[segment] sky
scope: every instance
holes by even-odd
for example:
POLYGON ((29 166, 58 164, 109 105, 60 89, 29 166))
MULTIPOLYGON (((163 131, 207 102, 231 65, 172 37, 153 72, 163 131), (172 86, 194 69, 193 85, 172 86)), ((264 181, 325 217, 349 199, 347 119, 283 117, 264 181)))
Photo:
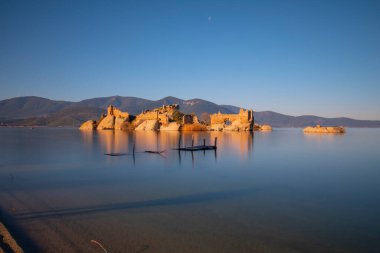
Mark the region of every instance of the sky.
POLYGON ((20 96, 39 96, 52 99, 78 101, 89 98, 118 95, 140 97, 155 100, 168 96, 173 96, 184 99, 201 98, 220 104, 229 104, 253 109, 257 111, 270 110, 291 115, 316 115, 328 117, 345 116, 360 119, 380 119, 380 1, 286 0, 210 1, 205 0, 179 1, 100 1, 54 0, 40 1, 0 0, 0 100, 20 96))

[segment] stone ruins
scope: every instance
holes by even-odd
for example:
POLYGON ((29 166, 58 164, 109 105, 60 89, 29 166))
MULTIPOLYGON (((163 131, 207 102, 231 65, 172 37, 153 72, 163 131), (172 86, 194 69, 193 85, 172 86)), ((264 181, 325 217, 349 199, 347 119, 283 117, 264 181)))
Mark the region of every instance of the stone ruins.
POLYGON ((117 108, 111 105, 107 109, 107 114, 102 116, 99 121, 89 120, 81 125, 80 129, 85 130, 100 130, 111 129, 122 130, 126 129, 145 130, 159 130, 163 131, 168 130, 173 130, 178 131, 183 127, 187 129, 198 129, 214 131, 242 131, 265 130, 272 130, 269 127, 261 128, 254 124, 254 115, 253 110, 248 110, 240 109, 239 114, 223 114, 220 112, 210 115, 211 125, 206 125, 198 121, 198 117, 194 114, 183 114, 179 111, 179 107, 176 103, 172 105, 167 105, 151 110, 146 110, 136 116, 131 115, 127 112, 124 112, 117 108), (182 116, 182 118, 177 118, 182 116))

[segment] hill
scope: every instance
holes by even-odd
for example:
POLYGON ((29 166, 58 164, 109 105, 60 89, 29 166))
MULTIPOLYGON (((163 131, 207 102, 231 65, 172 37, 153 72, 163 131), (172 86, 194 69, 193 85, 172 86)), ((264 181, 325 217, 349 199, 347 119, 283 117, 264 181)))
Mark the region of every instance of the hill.
MULTIPOLYGON (((199 116, 204 112, 211 114, 219 111, 223 113, 237 113, 240 108, 232 105, 218 105, 209 101, 201 99, 195 99, 185 100, 170 96, 155 101, 141 98, 116 96, 95 98, 83 100, 79 102, 57 101, 39 97, 30 96, 13 98, 0 101, 0 123, 3 125, 23 125, 30 126, 34 125, 47 126, 78 126, 83 122, 89 119, 97 119, 103 113, 105 113, 107 107, 111 104, 123 110, 136 115, 147 109, 151 109, 170 104, 179 104, 181 112, 188 113, 194 113, 199 116)), ((319 124, 324 125, 342 125, 348 127, 380 127, 380 121, 362 120, 357 120, 349 118, 325 118, 311 115, 299 116, 291 116, 270 111, 262 111, 260 112, 255 112, 255 121, 260 124, 269 124, 275 127, 302 127, 319 124)))

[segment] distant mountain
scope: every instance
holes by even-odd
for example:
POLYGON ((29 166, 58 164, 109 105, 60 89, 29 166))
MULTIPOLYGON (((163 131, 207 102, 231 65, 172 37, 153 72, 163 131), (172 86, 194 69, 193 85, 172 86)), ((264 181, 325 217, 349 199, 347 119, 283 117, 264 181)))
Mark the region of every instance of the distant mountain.
POLYGON ((50 115, 39 117, 36 116, 32 117, 16 119, 4 118, 0 120, 3 125, 28 126, 50 126, 54 127, 59 126, 71 126, 78 127, 84 122, 90 119, 98 119, 102 113, 105 113, 104 109, 93 107, 70 106, 57 112, 51 113, 50 115))
POLYGON ((260 112, 255 112, 255 121, 259 124, 269 124, 274 127, 301 127, 319 125, 335 126, 358 127, 380 127, 380 121, 368 120, 357 120, 349 118, 342 117, 338 118, 326 118, 315 116, 310 115, 302 116, 291 116, 278 113, 270 111, 264 111, 260 112))
MULTIPOLYGON (((238 113, 241 108, 231 105, 220 105, 201 99, 196 99, 184 100, 170 96, 155 101, 141 98, 131 97, 112 96, 110 97, 102 97, 83 100, 79 102, 57 101, 39 97, 19 97, 0 101, 0 124, 4 125, 24 125, 31 126, 35 125, 56 126, 78 126, 83 122, 90 119, 98 119, 101 114, 106 112, 106 108, 111 104, 121 109, 135 115, 141 113, 143 110, 156 108, 163 105, 176 104, 180 105, 180 110, 185 113, 194 113, 199 116, 204 112, 211 114, 219 112, 226 113, 238 113)), ((358 120, 347 118, 326 118, 315 116, 291 116, 269 111, 263 111, 261 112, 255 112, 255 121, 260 124, 269 124, 275 127, 302 127, 319 124, 324 125, 341 125, 349 127, 380 127, 380 121, 358 120)))
POLYGON ((238 107, 231 105, 222 105, 220 106, 231 112, 237 114, 235 113, 239 113, 240 109, 240 107, 238 107))
POLYGON ((180 110, 185 113, 191 113, 193 112, 198 115, 202 114, 203 112, 214 113, 220 111, 223 113, 232 113, 228 109, 216 104, 205 100, 199 99, 184 100, 174 97, 169 96, 156 101, 144 99, 133 97, 127 97, 113 96, 111 97, 95 98, 81 101, 75 104, 82 106, 88 106, 101 108, 105 109, 111 104, 121 109, 129 112, 132 114, 138 114, 147 109, 151 109, 159 107, 163 105, 176 104, 180 105, 180 110))
POLYGON ((27 97, 20 97, 8 99, 0 101, 0 118, 14 118, 12 119, 32 117, 45 116, 63 109, 64 108, 74 103, 73 102, 57 101, 51 100, 44 98, 32 96, 27 97))

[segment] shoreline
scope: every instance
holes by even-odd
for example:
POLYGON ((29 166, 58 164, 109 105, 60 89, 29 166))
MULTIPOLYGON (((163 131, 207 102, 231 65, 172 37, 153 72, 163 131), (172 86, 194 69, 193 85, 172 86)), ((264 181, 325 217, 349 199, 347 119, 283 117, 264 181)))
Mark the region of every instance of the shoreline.
POLYGON ((19 245, 7 228, 3 223, 3 222, 0 221, 0 252, 9 253, 24 253, 24 251, 19 245))

